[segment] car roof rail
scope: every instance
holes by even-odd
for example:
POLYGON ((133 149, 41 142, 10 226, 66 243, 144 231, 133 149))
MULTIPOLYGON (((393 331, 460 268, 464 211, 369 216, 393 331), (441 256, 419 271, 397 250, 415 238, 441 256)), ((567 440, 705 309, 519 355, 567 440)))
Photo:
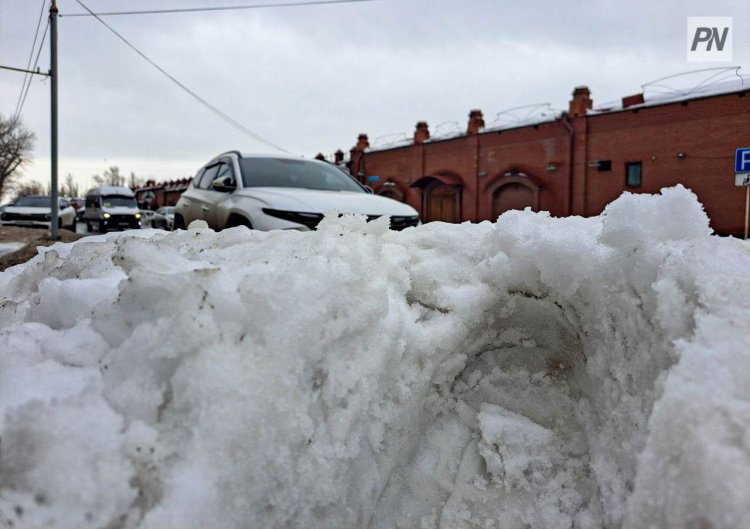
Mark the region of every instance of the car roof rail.
POLYGON ((216 156, 215 158, 218 158, 227 154, 235 154, 239 157, 237 158, 241 158, 242 156, 239 150, 229 150, 216 156))

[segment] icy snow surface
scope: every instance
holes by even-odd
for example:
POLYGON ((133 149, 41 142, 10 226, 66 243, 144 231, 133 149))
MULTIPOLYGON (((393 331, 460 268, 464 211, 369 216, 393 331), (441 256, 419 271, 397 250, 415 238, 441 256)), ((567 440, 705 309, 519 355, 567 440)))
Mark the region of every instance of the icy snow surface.
POLYGON ((750 249, 743 241, 712 236, 703 210, 690 191, 675 187, 658 195, 625 195, 597 218, 556 218, 530 212, 508 212, 496 223, 449 225, 437 223, 391 233, 384 218, 367 224, 362 217, 327 218, 316 232, 255 232, 239 227, 216 234, 208 229, 101 236, 51 248, 28 263, 0 275, 0 525, 17 528, 410 528, 624 528, 737 529, 750 527, 750 249))

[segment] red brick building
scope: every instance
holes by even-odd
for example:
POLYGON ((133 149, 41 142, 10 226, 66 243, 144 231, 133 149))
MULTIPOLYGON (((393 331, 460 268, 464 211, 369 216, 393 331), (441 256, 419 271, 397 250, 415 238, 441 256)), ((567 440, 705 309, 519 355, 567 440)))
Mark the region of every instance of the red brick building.
POLYGON ((159 183, 152 180, 147 181, 144 185, 134 189, 137 202, 142 209, 148 209, 155 210, 163 206, 175 206, 180 196, 188 187, 193 179, 185 178, 183 179, 175 180, 159 183))
POLYGON ((371 185, 376 192, 414 205, 425 221, 440 220, 450 222, 494 220, 504 211, 529 207, 558 216, 598 214, 624 191, 651 193, 679 183, 693 190, 704 205, 715 231, 724 234, 743 234, 745 190, 734 186, 733 160, 736 147, 750 146, 750 81, 740 79, 689 93, 650 98, 637 93, 608 108, 594 110, 588 87, 576 87, 567 111, 533 119, 517 126, 486 127, 480 110, 471 111, 465 133, 446 138, 431 138, 427 122, 418 122, 412 139, 390 147, 370 149, 367 135, 362 134, 350 152, 350 172, 371 185))

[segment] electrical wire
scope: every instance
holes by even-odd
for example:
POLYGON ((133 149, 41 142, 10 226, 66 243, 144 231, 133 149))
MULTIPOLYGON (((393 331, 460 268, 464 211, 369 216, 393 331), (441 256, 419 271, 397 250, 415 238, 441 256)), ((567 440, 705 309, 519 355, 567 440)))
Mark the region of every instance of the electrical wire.
POLYGON ((76 13, 61 15, 67 17, 94 16, 111 16, 134 15, 157 14, 166 14, 192 12, 241 10, 283 7, 294 7, 324 5, 354 3, 374 2, 378 0, 309 0, 305 1, 264 4, 259 4, 232 6, 218 6, 187 8, 180 8, 149 10, 105 12, 95 13, 90 11, 87 13, 76 13))
MULTIPOLYGON (((34 38, 27 63, 26 70, 30 69, 32 59, 34 52, 44 11, 46 0, 42 0, 42 1, 34 38)), ((13 121, 16 121, 20 113, 21 102, 24 92, 26 89, 27 79, 31 76, 27 73, 25 73, 21 90, 13 116, 13 121)), ((31 78, 27 81, 31 84, 31 78)))
POLYGON ((166 77, 183 90, 226 122, 245 134, 259 142, 285 153, 291 154, 291 152, 269 141, 229 116, 201 97, 157 64, 132 44, 124 37, 94 13, 80 0, 75 1, 87 11, 129 47, 166 77))
MULTIPOLYGON (((33 71, 37 69, 38 64, 41 52, 43 48, 46 37, 49 27, 49 19, 45 27, 44 31, 36 56, 32 70, 33 71)), ((27 85, 21 101, 14 121, 20 117, 22 111, 33 79, 33 75, 29 73, 29 81, 27 85)))

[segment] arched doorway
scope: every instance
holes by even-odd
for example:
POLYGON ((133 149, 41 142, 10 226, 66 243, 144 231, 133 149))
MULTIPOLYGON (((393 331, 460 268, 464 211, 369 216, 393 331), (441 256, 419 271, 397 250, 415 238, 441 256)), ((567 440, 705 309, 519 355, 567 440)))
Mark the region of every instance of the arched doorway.
POLYGON ((523 210, 528 207, 535 211, 539 210, 540 187, 534 178, 524 173, 516 172, 510 172, 499 176, 495 180, 487 189, 490 196, 492 208, 492 217, 495 221, 501 214, 511 210, 523 210))
POLYGON ((463 181, 457 174, 445 172, 441 172, 436 174, 422 177, 410 186, 422 189, 422 208, 421 215, 423 222, 438 221, 452 223, 459 223, 462 219, 461 205, 463 181))
POLYGON ((439 221, 451 223, 456 223, 460 222, 460 216, 459 212, 460 204, 460 190, 448 185, 440 183, 426 191, 425 217, 425 222, 439 221))
POLYGON ((496 190, 493 196, 493 216, 496 218, 506 211, 513 210, 522 210, 528 207, 534 208, 535 199, 533 191, 527 187, 518 183, 509 183, 496 190))

